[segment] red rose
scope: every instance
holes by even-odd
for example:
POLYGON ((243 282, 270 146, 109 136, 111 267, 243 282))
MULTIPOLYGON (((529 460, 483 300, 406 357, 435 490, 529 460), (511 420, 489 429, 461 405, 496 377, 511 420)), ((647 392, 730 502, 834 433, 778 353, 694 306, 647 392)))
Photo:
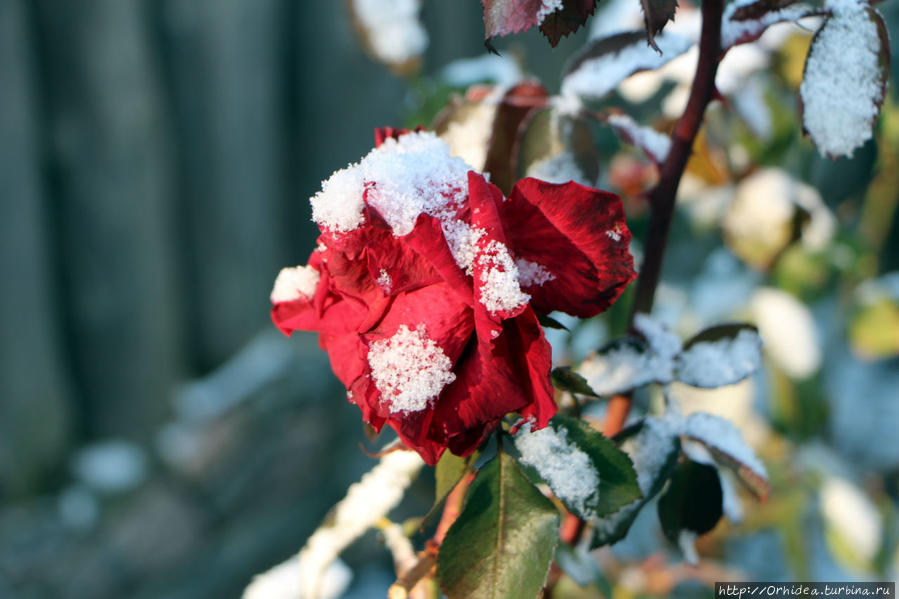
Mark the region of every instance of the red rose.
POLYGON ((630 238, 619 197, 574 183, 552 184, 528 178, 517 183, 509 199, 461 160, 450 156, 447 145, 431 133, 390 131, 378 136, 382 143, 359 162, 335 173, 312 199, 313 216, 322 233, 307 266, 283 269, 272 291, 273 321, 287 334, 294 330, 316 331, 337 376, 348 389, 348 398, 362 409, 364 419, 379 431, 386 421, 428 464, 435 464, 446 447, 459 456, 472 453, 508 412, 534 418, 535 430, 544 426, 556 411, 550 379, 551 353, 535 314, 561 310, 580 317, 591 317, 611 305, 634 276, 628 245, 630 238))

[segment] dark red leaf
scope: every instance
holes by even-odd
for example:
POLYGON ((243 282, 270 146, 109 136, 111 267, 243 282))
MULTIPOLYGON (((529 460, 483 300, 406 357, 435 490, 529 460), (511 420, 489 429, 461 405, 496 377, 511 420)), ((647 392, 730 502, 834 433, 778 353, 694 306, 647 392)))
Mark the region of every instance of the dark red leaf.
POLYGON ((673 19, 678 5, 677 0, 641 0, 641 4, 644 12, 644 18, 649 44, 658 51, 661 52, 654 40, 654 36, 662 31, 667 22, 673 19))
POLYGON ((546 16, 539 28, 554 48, 562 38, 576 31, 580 26, 584 25, 588 17, 594 13, 597 0, 564 0, 562 8, 546 16))
POLYGON ((526 30, 539 24, 538 13, 543 4, 541 0, 481 0, 484 11, 485 37, 488 39, 497 36, 502 36, 512 33, 517 33, 526 30))

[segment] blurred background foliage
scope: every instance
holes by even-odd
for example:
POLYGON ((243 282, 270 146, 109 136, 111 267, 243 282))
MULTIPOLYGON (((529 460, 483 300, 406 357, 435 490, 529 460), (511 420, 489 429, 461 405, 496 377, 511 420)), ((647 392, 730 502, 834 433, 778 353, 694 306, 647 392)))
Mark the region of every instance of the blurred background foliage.
MULTIPOLYGON (((484 55, 480 3, 425 1, 421 16, 430 41, 423 56, 391 70, 369 58, 345 3, 284 0, 0 0, 0 258, 5 284, 0 299, 0 598, 236 597, 252 576, 296 551, 346 487, 374 463, 357 446, 371 446, 311 334, 284 339, 268 325, 268 292, 280 266, 304 263, 316 236, 306 200, 332 172, 368 152, 374 126, 429 124, 450 98, 473 83, 496 83, 500 73, 530 72, 555 93, 565 61, 592 35, 589 26, 551 50, 536 30, 495 43, 504 57, 490 69, 449 62, 484 55)), ((899 568, 899 252, 899 102, 891 92, 872 140, 851 159, 825 160, 800 135, 796 96, 810 33, 794 26, 771 53, 769 65, 741 81, 768 115, 767 127, 720 103, 711 112, 685 179, 655 315, 685 336, 722 319, 756 322, 766 343, 766 372, 730 388, 715 391, 675 390, 685 407, 720 413, 734 419, 769 466, 774 492, 764 506, 747 502, 743 524, 724 523, 701 541, 702 567, 692 570, 665 546, 651 507, 645 510, 627 540, 596 555, 602 573, 587 591, 559 588, 559 596, 593 597, 601 590, 616 597, 707 594, 708 581, 729 579, 784 580, 895 579, 899 568)), ((602 187, 622 193, 636 240, 645 228, 646 208, 640 194, 653 183, 656 167, 599 123, 592 123, 602 187)), ((623 329, 628 296, 607 314, 551 334, 557 361, 575 363, 623 329)), ((617 107, 664 132, 674 120, 670 99, 684 83, 674 74, 657 80, 651 94, 616 93, 596 108, 617 107)), ((392 579, 390 560, 373 532, 344 556, 356 573, 350 597, 382 596, 392 579)), ((415 486, 397 518, 425 513, 434 495, 428 479, 415 486)), ((899 2, 881 3, 896 48, 899 2)))

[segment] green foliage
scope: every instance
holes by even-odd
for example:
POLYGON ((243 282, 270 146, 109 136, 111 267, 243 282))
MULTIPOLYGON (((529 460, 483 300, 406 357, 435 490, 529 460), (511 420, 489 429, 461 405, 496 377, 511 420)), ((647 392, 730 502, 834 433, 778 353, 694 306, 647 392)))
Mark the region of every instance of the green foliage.
POLYGON ((583 376, 575 372, 568 366, 554 368, 552 371, 552 381, 554 386, 561 390, 593 397, 599 397, 589 386, 583 376))
POLYGON ((462 513, 447 533, 438 556, 437 575, 443 592, 451 599, 514 599, 538 596, 546 579, 558 539, 559 515, 554 505, 534 487, 511 456, 500 449, 497 456, 480 471, 472 484, 462 513))
POLYGON ((658 504, 658 513, 663 531, 669 540, 677 546, 682 530, 700 535, 712 530, 722 517, 722 492, 718 472, 714 467, 687 460, 678 465, 665 492, 661 497, 658 504))

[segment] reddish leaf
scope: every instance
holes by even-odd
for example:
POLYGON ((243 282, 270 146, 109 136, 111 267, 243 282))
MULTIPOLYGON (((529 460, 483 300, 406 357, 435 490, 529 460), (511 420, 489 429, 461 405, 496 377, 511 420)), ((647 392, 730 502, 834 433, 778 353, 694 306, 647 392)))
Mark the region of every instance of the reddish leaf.
POLYGON ((586 22, 587 18, 594 13, 597 0, 563 0, 562 8, 546 16, 539 28, 554 48, 562 38, 574 32, 586 22))
POLYGON ((644 20, 648 38, 648 42, 656 51, 661 52, 654 40, 655 35, 662 31, 667 22, 673 19, 678 5, 677 0, 641 0, 641 4, 644 12, 644 20))
POLYGON ((518 33, 540 24, 538 13, 543 4, 542 0, 481 0, 484 11, 485 37, 488 38, 506 35, 510 33, 518 33))
POLYGON ((544 87, 535 83, 523 83, 514 87, 505 94, 498 108, 494 122, 486 160, 484 166, 484 171, 490 173, 490 180, 501 189, 506 196, 510 195, 512 187, 516 180, 515 163, 513 159, 517 152, 521 135, 529 116, 536 110, 543 108, 547 104, 548 92, 544 87))

